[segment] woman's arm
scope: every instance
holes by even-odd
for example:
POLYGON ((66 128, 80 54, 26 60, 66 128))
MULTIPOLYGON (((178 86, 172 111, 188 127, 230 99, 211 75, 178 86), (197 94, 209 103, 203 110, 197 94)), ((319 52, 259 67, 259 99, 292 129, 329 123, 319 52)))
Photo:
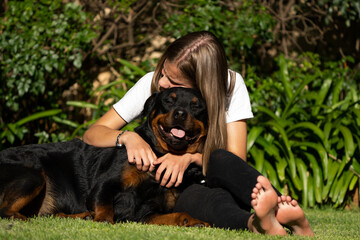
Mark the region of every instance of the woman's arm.
POLYGON ((240 120, 233 122, 227 123, 227 131, 228 139, 227 150, 233 153, 238 156, 245 161, 247 160, 247 125, 246 120, 240 120))
MULTIPOLYGON (((125 120, 121 118, 113 108, 112 108, 103 116, 84 133, 83 140, 87 143, 99 147, 111 147, 115 146, 118 135, 122 132, 120 129, 127 124, 125 120)), ((145 142, 137 133, 133 132, 127 132, 120 136, 119 143, 124 144, 126 147, 128 158, 128 162, 136 164, 139 170, 147 171, 148 170, 153 171, 154 167, 153 163, 156 159, 156 157, 148 143, 145 142)))
POLYGON ((109 111, 98 120, 85 132, 83 136, 83 140, 87 143, 94 146, 101 147, 114 147, 117 137, 121 131, 119 130, 127 124, 116 112, 112 107, 109 111))

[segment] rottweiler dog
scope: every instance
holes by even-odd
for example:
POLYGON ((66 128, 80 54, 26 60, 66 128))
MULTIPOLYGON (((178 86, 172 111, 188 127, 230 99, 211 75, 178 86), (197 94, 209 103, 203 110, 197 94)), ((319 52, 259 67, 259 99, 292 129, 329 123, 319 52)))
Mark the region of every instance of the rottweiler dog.
MULTIPOLYGON (((113 222, 133 221, 152 224, 187 226, 208 226, 208 224, 193 218, 186 213, 171 213, 178 195, 185 187, 202 179, 201 169, 194 167, 189 167, 185 173, 183 183, 177 188, 169 188, 161 187, 154 177, 154 172, 146 172, 140 171, 133 165, 129 164, 125 147, 102 148, 91 146, 78 139, 66 142, 28 145, 6 149, 0 152, 0 218, 23 219, 33 216, 53 215, 63 217, 90 219, 101 222, 113 222)), ((167 153, 180 154, 201 152, 207 134, 207 114, 205 102, 197 90, 183 88, 172 88, 161 92, 155 93, 146 101, 142 115, 147 119, 135 130, 152 148, 158 157, 167 153)))

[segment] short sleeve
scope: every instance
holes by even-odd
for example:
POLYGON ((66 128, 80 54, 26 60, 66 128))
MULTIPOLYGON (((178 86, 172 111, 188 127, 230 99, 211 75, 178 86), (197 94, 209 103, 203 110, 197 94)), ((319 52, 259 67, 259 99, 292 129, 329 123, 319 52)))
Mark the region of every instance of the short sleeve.
POLYGON ((151 95, 151 85, 152 79, 154 72, 150 72, 145 75, 127 92, 123 98, 113 105, 114 110, 128 123, 132 121, 138 117, 141 113, 143 111, 144 105, 146 101, 151 95))
MULTIPOLYGON (((234 89, 231 98, 228 110, 226 113, 226 121, 227 123, 236 121, 241 120, 253 118, 253 116, 249 95, 244 81, 242 77, 238 72, 234 75, 236 76, 236 80, 234 89)), ((230 73, 229 75, 229 80, 230 78, 230 73)))

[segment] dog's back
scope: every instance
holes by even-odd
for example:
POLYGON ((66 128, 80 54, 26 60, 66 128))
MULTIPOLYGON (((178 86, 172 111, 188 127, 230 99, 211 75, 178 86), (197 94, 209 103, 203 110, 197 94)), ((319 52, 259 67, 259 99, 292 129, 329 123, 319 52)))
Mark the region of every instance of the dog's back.
POLYGON ((31 145, 6 149, 0 153, 0 191, 3 195, 16 197, 15 190, 26 198, 33 198, 25 195, 30 192, 45 191, 42 195, 44 197, 38 197, 33 205, 39 207, 36 209, 32 209, 31 214, 37 214, 42 215, 58 213, 75 213, 87 211, 86 202, 91 190, 97 183, 105 178, 111 178, 113 174, 121 175, 122 165, 127 164, 126 149, 104 148, 100 148, 89 145, 78 139, 67 142, 31 145), (10 186, 16 186, 16 189, 11 188, 10 186))

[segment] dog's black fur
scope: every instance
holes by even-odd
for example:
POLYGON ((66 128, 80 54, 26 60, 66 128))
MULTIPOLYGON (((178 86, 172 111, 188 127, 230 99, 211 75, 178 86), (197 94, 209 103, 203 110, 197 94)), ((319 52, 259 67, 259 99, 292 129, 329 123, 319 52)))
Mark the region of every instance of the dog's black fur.
MULTIPOLYGON (((200 168, 191 168, 185 173, 183 182, 179 188, 168 189, 160 186, 154 179, 154 174, 137 170, 136 166, 129 164, 125 148, 102 148, 91 146, 78 139, 66 142, 31 145, 11 148, 0 152, 0 217, 7 218, 23 219, 36 215, 54 215, 66 217, 92 218, 96 221, 118 222, 123 221, 131 221, 158 224, 195 226, 208 224, 190 217, 187 213, 171 213, 177 196, 182 188, 202 178, 200 168)), ((168 152, 178 154, 201 152, 206 135, 207 121, 206 105, 200 94, 193 89, 177 88, 172 88, 152 95, 145 104, 143 115, 147 117, 143 124, 135 130, 144 140, 148 142, 158 157, 168 152), (182 136, 185 131, 186 135, 182 136)))

